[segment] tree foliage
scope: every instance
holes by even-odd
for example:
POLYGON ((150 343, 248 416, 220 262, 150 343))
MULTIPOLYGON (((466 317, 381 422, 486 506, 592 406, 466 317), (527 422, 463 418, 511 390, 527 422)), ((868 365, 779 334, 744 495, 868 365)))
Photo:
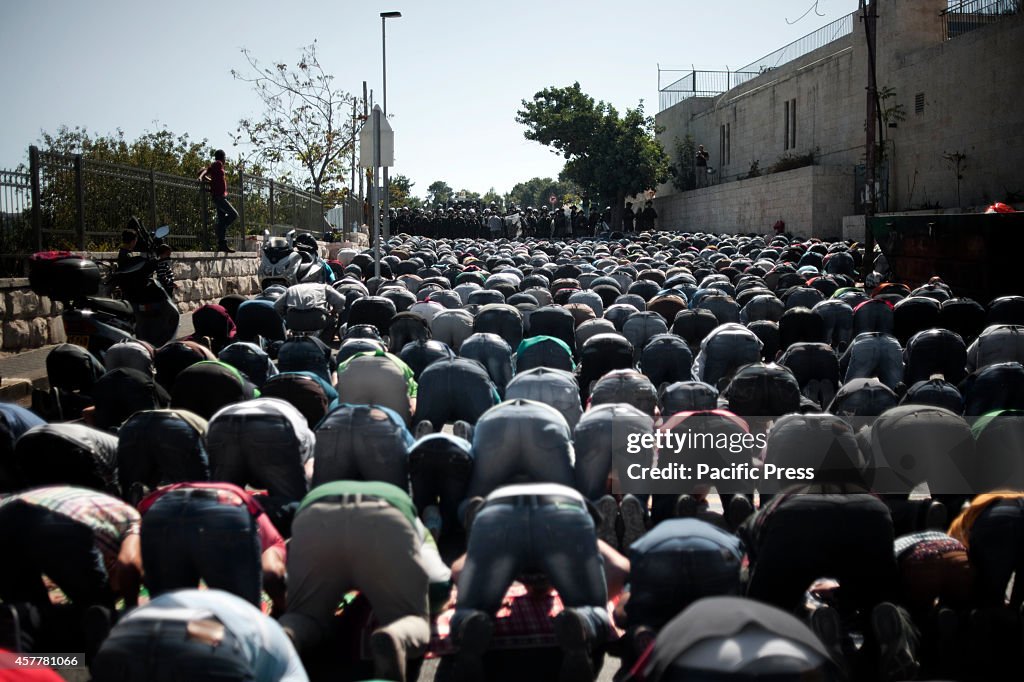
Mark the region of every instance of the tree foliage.
POLYGON ((517 183, 507 195, 509 202, 514 203, 520 207, 528 207, 532 206, 538 208, 549 205, 549 199, 553 194, 561 204, 571 203, 573 198, 579 194, 579 190, 574 183, 566 181, 547 178, 534 177, 524 182, 517 183))
POLYGON ((412 187, 416 184, 404 175, 398 174, 389 178, 389 206, 392 208, 398 208, 407 207, 411 209, 417 208, 422 205, 422 200, 412 194, 412 187))
POLYGON ((429 205, 434 206, 444 204, 452 198, 454 191, 452 187, 442 180, 436 180, 427 187, 427 195, 426 200, 429 205))
POLYGON ((134 166, 149 170, 188 177, 196 177, 212 158, 212 149, 206 139, 194 141, 186 134, 176 135, 165 127, 154 131, 146 131, 134 141, 127 140, 123 131, 118 129, 112 134, 93 135, 84 127, 60 126, 54 134, 43 130, 38 145, 42 151, 69 155, 80 154, 86 159, 134 166))
POLYGON ((273 169, 282 179, 306 188, 323 197, 325 205, 334 205, 343 198, 356 124, 351 115, 353 96, 335 87, 333 75, 327 73, 319 61, 315 41, 303 49, 300 59, 293 67, 283 62, 264 67, 248 49, 241 49, 249 67, 246 72, 231 70, 234 79, 250 84, 265 109, 258 117, 240 119, 234 138, 235 145, 246 145, 252 148, 250 158, 273 169))
POLYGON ((645 116, 642 102, 634 109, 627 109, 623 116, 611 105, 585 94, 577 81, 571 86, 559 88, 549 87, 535 94, 532 100, 524 100, 515 120, 526 126, 525 137, 551 147, 567 160, 560 177, 575 182, 590 197, 598 196, 612 207, 612 229, 621 227, 622 208, 626 198, 666 182, 670 160, 655 135, 654 118, 645 116))

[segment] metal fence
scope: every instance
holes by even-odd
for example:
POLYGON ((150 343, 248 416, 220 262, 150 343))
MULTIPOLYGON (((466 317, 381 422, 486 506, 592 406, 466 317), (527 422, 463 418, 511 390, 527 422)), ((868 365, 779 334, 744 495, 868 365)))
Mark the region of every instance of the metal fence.
POLYGON ((719 95, 743 83, 852 33, 856 13, 851 13, 735 71, 711 71, 659 69, 659 112, 692 97, 711 97, 719 95), (661 73, 679 73, 684 74, 665 87, 661 86, 661 73))
POLYGON ((739 69, 740 72, 758 74, 773 69, 796 59, 845 36, 852 34, 856 13, 851 13, 817 30, 802 37, 779 49, 739 69))
POLYGON ((969 0, 953 2, 942 13, 943 31, 944 39, 948 40, 995 23, 1009 16, 1021 13, 1024 5, 1020 0, 969 0))
POLYGON ((29 173, 18 170, 0 170, 0 277, 20 275, 22 270, 20 258, 8 254, 23 254, 34 250, 35 246, 29 218, 31 203, 31 177, 29 173))
POLYGON ((686 99, 697 97, 715 97, 759 74, 751 74, 729 71, 709 71, 693 70, 687 71, 665 70, 659 69, 659 82, 663 73, 679 73, 684 74, 665 87, 659 87, 659 111, 662 111, 686 99))
MULTIPOLYGON (((115 249, 129 216, 136 216, 150 229, 163 224, 171 227, 170 244, 178 250, 201 250, 213 247, 216 216, 208 188, 194 178, 182 177, 124 165, 90 160, 78 155, 68 155, 45 152, 31 147, 27 177, 29 201, 18 209, 30 228, 33 249, 115 249)), ((239 213, 239 220, 229 228, 228 241, 237 246, 246 234, 257 233, 272 225, 285 225, 318 233, 324 230, 323 207, 319 196, 292 186, 240 172, 227 177, 229 199, 239 213)))

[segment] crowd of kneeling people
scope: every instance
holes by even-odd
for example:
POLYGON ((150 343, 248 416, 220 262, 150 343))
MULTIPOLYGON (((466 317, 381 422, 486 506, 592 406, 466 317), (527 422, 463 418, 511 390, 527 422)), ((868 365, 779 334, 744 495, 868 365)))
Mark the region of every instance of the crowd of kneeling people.
POLYGON ((1024 670, 1024 491, 1024 296, 976 302, 935 278, 916 287, 858 278, 864 249, 848 242, 653 232, 618 241, 438 240, 400 235, 388 241, 377 278, 370 253, 343 252, 334 285, 303 284, 223 299, 194 311, 195 335, 154 349, 140 340, 116 344, 97 357, 77 345, 58 345, 46 359, 51 389, 33 396, 33 410, 0 404, 0 648, 12 653, 82 651, 94 680, 317 680, 324 660, 335 678, 416 680, 426 656, 441 656, 438 680, 594 679, 608 655, 620 660, 620 680, 804 680, 1017 679, 1024 670), (633 480, 633 466, 648 471, 727 471, 716 480, 633 480), (757 479, 768 468, 813 472, 799 480, 757 479), (547 643, 549 658, 534 658, 508 641, 547 643), (694 432, 725 437, 688 441, 694 432))

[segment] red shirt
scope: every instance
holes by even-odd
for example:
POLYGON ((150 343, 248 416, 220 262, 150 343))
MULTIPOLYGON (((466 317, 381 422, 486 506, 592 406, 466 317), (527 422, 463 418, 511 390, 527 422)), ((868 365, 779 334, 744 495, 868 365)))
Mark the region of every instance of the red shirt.
POLYGON ((220 160, 216 160, 206 170, 206 174, 210 182, 210 191, 213 196, 227 196, 227 189, 223 164, 220 160))

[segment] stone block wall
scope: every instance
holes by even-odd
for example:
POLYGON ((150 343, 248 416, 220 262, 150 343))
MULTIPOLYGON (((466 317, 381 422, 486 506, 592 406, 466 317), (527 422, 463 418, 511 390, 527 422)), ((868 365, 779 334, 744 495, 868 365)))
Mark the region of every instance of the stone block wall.
POLYGON ((667 230, 704 231, 714 233, 748 233, 771 234, 774 221, 782 219, 786 224, 786 231, 799 237, 840 238, 842 217, 853 212, 852 173, 847 167, 809 166, 798 169, 656 198, 655 207, 659 215, 659 228, 667 230))
MULTIPOLYGON (((248 295, 258 292, 258 255, 251 253, 240 253, 227 256, 201 252, 184 252, 175 254, 174 272, 178 287, 175 293, 175 299, 182 314, 191 311, 204 304, 215 303, 223 296, 233 293, 248 295)), ((62 305, 45 297, 40 297, 30 290, 27 278, 0 279, 0 349, 5 352, 17 352, 67 341, 60 317, 62 305)), ((115 260, 115 253, 95 253, 88 256, 100 260, 115 260)))

